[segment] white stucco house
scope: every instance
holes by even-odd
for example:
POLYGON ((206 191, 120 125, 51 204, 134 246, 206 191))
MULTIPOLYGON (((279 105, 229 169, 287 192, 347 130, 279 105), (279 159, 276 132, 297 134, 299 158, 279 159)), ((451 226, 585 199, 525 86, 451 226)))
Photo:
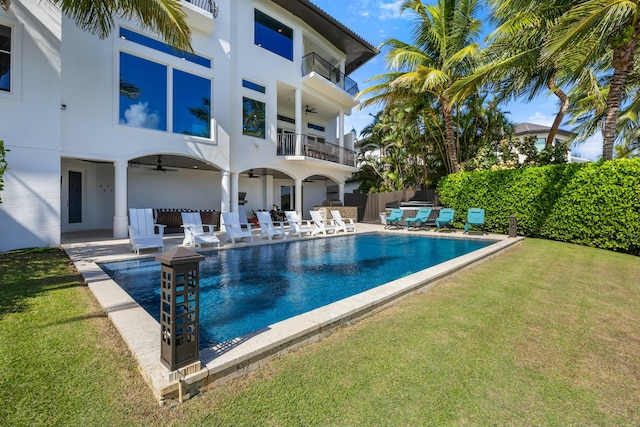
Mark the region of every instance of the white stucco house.
MULTIPOLYGON (((523 122, 524 123, 519 123, 514 126, 514 136, 521 140, 529 136, 533 136, 537 139, 535 144, 538 151, 541 151, 545 147, 547 138, 551 129, 550 127, 533 123, 523 122)), ((558 129, 554 142, 566 142, 576 135, 572 132, 562 129, 558 129)), ((570 149, 568 149, 567 156, 567 163, 581 163, 588 162, 588 159, 573 156, 570 149)), ((520 162, 524 162, 524 156, 519 154, 520 162)))
POLYGON ((274 205, 295 210, 308 217, 308 211, 329 198, 343 198, 345 182, 356 170, 353 134, 344 128, 345 118, 353 111, 358 85, 347 76, 378 53, 375 48, 308 0, 181 0, 193 33, 194 56, 174 51, 132 22, 120 22, 109 38, 103 40, 81 30, 49 2, 37 0, 13 1, 9 10, 0 9, 0 137, 8 151, 8 166, 0 211, 0 251, 37 246, 58 246, 62 233, 83 230, 112 230, 114 237, 127 237, 128 207, 238 210, 238 193, 246 193, 246 210, 268 208, 274 205))

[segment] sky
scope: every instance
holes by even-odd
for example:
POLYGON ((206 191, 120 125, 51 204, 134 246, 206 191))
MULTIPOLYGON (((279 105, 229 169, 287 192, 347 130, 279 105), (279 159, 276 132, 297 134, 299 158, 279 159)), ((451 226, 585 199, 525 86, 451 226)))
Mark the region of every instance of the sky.
MULTIPOLYGON (((413 15, 408 12, 400 15, 400 6, 404 0, 312 0, 312 2, 374 46, 378 46, 387 39, 394 38, 407 42, 411 42, 411 34, 413 15)), ((547 126, 551 126, 555 117, 558 107, 557 98, 551 94, 539 96, 530 102, 511 102, 500 107, 505 112, 513 124, 528 122, 547 126)), ((366 80, 389 71, 385 66, 383 55, 379 54, 349 76, 358 83, 360 90, 373 85, 366 80)), ((360 110, 354 109, 351 116, 345 118, 345 129, 355 129, 358 134, 367 125, 371 123, 372 118, 369 114, 375 114, 379 108, 374 107, 360 110)), ((578 147, 574 147, 572 155, 596 160, 602 155, 602 140, 599 135, 589 139, 578 147)), ((483 34, 487 34, 491 29, 486 24, 483 28, 483 34)), ((481 10, 480 16, 487 16, 488 10, 481 10)), ((571 132, 571 126, 564 125, 560 127, 571 132)))

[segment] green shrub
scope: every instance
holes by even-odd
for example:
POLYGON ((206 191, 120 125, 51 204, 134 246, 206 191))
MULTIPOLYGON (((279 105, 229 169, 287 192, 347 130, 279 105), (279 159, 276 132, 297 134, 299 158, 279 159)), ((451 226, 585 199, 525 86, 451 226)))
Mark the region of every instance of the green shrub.
POLYGON ((516 215, 519 234, 575 243, 640 255, 640 158, 594 163, 555 165, 508 170, 465 172, 450 175, 442 179, 438 186, 438 193, 441 204, 456 209, 456 226, 462 227, 466 219, 466 212, 469 207, 485 208, 485 225, 488 232, 507 233, 510 214, 516 215))

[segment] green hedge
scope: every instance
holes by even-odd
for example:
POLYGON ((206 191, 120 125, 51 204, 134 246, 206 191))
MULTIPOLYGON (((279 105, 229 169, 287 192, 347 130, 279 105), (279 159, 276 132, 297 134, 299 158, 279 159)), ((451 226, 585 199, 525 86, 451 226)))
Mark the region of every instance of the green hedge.
POLYGON ((488 231, 507 234, 510 214, 516 214, 519 234, 576 243, 584 245, 640 255, 640 158, 593 163, 556 165, 508 170, 466 172, 448 175, 439 182, 438 193, 441 204, 456 210, 456 227, 464 226, 467 209, 473 207, 485 208, 485 226, 488 231))

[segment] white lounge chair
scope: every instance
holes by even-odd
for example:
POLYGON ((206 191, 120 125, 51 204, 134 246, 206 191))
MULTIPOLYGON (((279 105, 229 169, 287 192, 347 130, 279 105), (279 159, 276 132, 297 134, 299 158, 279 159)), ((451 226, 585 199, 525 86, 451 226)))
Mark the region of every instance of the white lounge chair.
POLYGON ((277 221, 275 222, 280 225, 277 228, 273 223, 270 213, 265 211, 260 211, 256 213, 260 225, 261 237, 267 237, 270 241, 275 236, 281 235, 286 239, 286 232, 284 226, 284 222, 277 221))
POLYGON ((253 241, 252 231, 250 223, 240 223, 238 212, 222 212, 222 215, 225 228, 226 236, 226 240, 231 240, 232 243, 235 244, 235 239, 249 238, 252 243, 253 241), (243 230, 243 226, 246 227, 243 230))
POLYGON ((128 229, 130 241, 131 250, 139 255, 141 249, 157 248, 161 251, 164 251, 163 237, 165 225, 158 224, 154 224, 153 213, 151 208, 138 209, 134 208, 129 208, 129 225, 128 229), (155 232, 157 227, 158 233, 155 232))
POLYGON ((290 227, 289 235, 296 235, 301 238, 304 233, 308 233, 311 235, 313 231, 310 220, 303 220, 307 223, 303 226, 303 221, 298 216, 296 211, 285 211, 285 215, 287 219, 288 223, 290 227))
POLYGON ((336 210, 330 210, 333 221, 336 226, 336 231, 342 231, 347 232, 351 231, 356 232, 356 227, 353 218, 342 218, 340 211, 336 210))
POLYGON ((322 213, 319 211, 310 211, 311 217, 312 217, 312 221, 315 227, 312 232, 312 236, 313 235, 320 233, 327 235, 328 232, 336 233, 336 226, 332 224, 330 219, 325 220, 322 216, 322 213))
POLYGON ((183 246, 189 246, 195 248, 201 248, 203 244, 210 244, 220 246, 220 241, 214 233, 214 225, 210 224, 202 224, 201 217, 199 212, 182 212, 182 225, 185 235, 183 242, 183 246), (208 231, 204 231, 206 227, 208 231))

